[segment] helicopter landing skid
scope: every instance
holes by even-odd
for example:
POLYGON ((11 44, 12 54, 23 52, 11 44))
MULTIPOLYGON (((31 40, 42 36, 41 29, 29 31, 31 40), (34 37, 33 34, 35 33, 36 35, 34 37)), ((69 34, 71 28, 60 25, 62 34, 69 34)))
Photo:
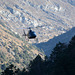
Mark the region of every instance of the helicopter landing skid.
POLYGON ((33 41, 34 39, 35 43, 38 43, 38 38, 32 39, 26 38, 26 41, 29 42, 33 41))

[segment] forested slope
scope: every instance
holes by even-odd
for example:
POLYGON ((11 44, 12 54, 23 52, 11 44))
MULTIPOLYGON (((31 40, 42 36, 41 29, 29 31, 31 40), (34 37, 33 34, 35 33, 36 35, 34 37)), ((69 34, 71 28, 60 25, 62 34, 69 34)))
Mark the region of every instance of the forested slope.
POLYGON ((54 49, 51 54, 50 57, 45 57, 45 60, 44 60, 38 55, 29 65, 28 69, 26 69, 24 68, 23 70, 17 69, 13 66, 15 65, 11 65, 7 68, 6 69, 5 71, 4 69, 3 75, 6 74, 4 75, 8 75, 9 72, 11 75, 15 74, 20 75, 75 75, 75 35, 71 40, 67 46, 65 43, 61 43, 59 42, 54 49))
POLYGON ((19 36, 20 35, 13 32, 8 28, 7 28, 5 23, 1 22, 0 23, 0 71, 5 69, 8 65, 13 64, 14 64, 18 67, 21 68, 25 67, 29 64, 30 60, 33 60, 38 54, 42 54, 41 55, 43 58, 44 54, 42 50, 40 50, 35 46, 26 42, 23 38, 19 36))

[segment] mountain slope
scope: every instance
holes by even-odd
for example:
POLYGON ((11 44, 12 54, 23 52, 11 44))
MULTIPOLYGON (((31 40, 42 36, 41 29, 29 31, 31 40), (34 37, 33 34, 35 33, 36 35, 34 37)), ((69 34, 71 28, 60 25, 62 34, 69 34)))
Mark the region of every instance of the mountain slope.
MULTIPOLYGON (((52 37, 57 36, 63 33, 64 33, 69 30, 73 27, 75 27, 75 16, 74 18, 75 14, 74 15, 75 11, 75 5, 74 7, 75 1, 73 0, 40 0, 42 1, 38 0, 13 0, 15 1, 11 0, 0 0, 0 19, 7 23, 7 27, 9 27, 12 31, 17 32, 21 35, 22 32, 23 34, 22 28, 23 30, 23 26, 25 28, 29 27, 33 27, 33 29, 37 34, 38 39, 39 43, 42 42, 49 41, 47 40, 54 38, 52 37)), ((26 30, 27 32, 27 29, 26 30)))
POLYGON ((37 47, 44 50, 45 54, 49 56, 54 47, 55 47, 58 42, 59 44, 59 42, 68 44, 71 39, 75 34, 75 27, 65 33, 55 37, 54 38, 49 40, 50 41, 39 43, 41 44, 36 44, 37 47))
POLYGON ((44 55, 43 51, 38 49, 38 48, 33 45, 29 44, 26 42, 22 41, 22 38, 19 37, 19 35, 14 33, 7 28, 6 30, 6 24, 3 24, 1 21, 0 23, 0 70, 4 70, 9 64, 15 64, 17 67, 22 68, 27 66, 31 60, 33 60, 39 53, 43 58, 44 56, 44 55))

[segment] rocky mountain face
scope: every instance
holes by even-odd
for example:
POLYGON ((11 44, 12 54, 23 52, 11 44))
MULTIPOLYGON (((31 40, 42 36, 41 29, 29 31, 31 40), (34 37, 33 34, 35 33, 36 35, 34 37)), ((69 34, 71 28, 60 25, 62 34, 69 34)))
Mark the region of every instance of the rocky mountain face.
MULTIPOLYGON (((29 61, 33 59, 39 54, 43 57, 44 57, 44 55, 43 51, 38 49, 34 46, 30 44, 28 44, 25 40, 24 41, 22 37, 23 31, 23 29, 24 27, 27 34, 28 29, 26 28, 30 27, 36 32, 38 40, 38 44, 36 46, 44 50, 45 54, 48 55, 52 52, 51 51, 56 44, 57 43, 60 41, 61 42, 68 42, 75 33, 75 28, 72 27, 75 27, 75 0, 0 0, 0 70, 6 69, 5 68, 6 66, 12 63, 13 63, 19 67, 21 66, 24 67, 27 65, 28 65, 29 61), (71 29, 73 30, 70 30, 71 29), (66 39, 68 40, 65 40, 66 39)), ((31 40, 32 44, 34 41, 35 40, 31 40)))
MULTIPOLYGON (((57 36, 64 33, 69 30, 73 27, 75 27, 75 20, 74 22, 75 18, 75 0, 0 0, 0 20, 4 22, 5 24, 6 22, 7 27, 11 29, 11 31, 15 32, 15 33, 20 35, 20 38, 23 32, 23 30, 21 29, 30 27, 34 28, 31 30, 34 30, 36 32, 38 40, 38 43, 42 42, 46 42, 50 39, 51 39, 55 36, 57 36)), ((24 30, 28 31, 27 29, 24 30)))

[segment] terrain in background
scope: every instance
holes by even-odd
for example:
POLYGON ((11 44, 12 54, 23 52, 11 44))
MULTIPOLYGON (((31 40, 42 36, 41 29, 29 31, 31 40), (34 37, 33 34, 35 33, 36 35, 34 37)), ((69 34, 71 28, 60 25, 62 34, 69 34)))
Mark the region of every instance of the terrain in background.
MULTIPOLYGON (((7 27, 8 27, 14 32, 20 35, 21 36, 23 32, 23 28, 25 28, 32 27, 32 31, 33 29, 36 33, 38 38, 38 43, 42 42, 46 42, 50 39, 51 39, 55 36, 57 36, 64 33, 69 30, 73 27, 75 27, 75 13, 74 15, 75 11, 75 0, 40 0, 42 1, 38 0, 13 0, 15 1, 11 0, 1 0, 0 3, 0 20, 4 21, 6 23, 7 27)), ((32 39, 32 42, 30 43, 35 43, 32 39)), ((28 31, 28 29, 24 29, 27 31, 28 31)))

